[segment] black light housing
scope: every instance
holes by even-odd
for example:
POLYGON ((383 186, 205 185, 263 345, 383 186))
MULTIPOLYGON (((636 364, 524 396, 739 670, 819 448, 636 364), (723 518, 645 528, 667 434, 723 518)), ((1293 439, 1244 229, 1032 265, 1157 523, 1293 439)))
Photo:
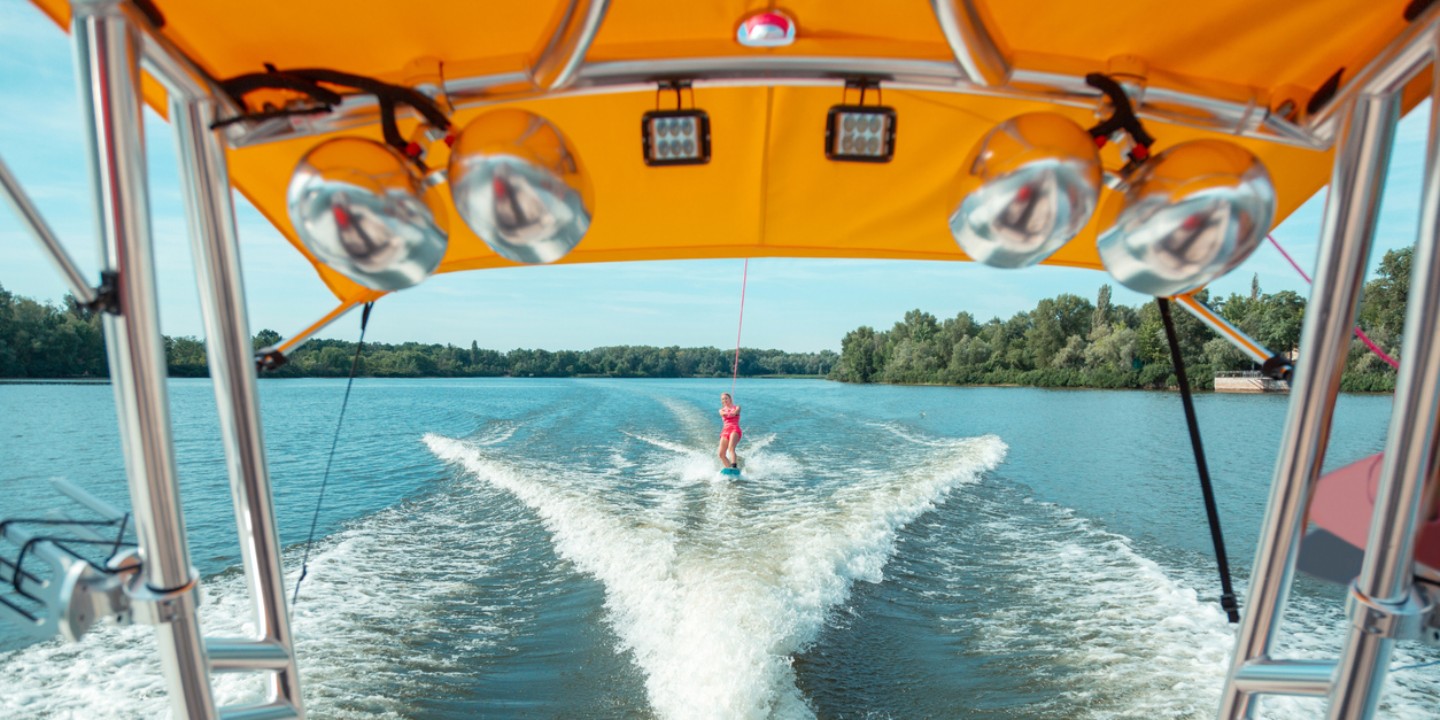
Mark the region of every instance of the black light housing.
POLYGON ((842 105, 831 106, 827 115, 825 139, 825 152, 828 159, 836 161, 870 162, 879 163, 889 162, 893 158, 896 133, 896 113, 893 108, 881 105, 842 105))
POLYGON ((642 116, 642 134, 645 163, 651 166, 707 164, 711 156, 710 122, 706 111, 696 109, 678 110, 658 110, 647 112, 642 116))

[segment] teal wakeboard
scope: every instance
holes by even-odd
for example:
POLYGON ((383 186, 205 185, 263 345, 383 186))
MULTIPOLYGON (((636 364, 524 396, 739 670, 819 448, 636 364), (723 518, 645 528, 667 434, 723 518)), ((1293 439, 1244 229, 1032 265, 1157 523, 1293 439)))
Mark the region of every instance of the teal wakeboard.
POLYGON ((720 470, 720 474, 725 476, 738 477, 740 474, 740 470, 737 468, 723 468, 720 470))

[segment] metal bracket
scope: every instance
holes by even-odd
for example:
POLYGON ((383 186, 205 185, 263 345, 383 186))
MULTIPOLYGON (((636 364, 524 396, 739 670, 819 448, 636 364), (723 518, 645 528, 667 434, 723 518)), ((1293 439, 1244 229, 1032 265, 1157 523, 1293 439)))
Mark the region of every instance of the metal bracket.
MULTIPOLYGON (((192 573, 192 580, 182 587, 167 591, 157 591, 145 586, 138 554, 134 552, 116 558, 108 568, 102 569, 88 561, 73 557, 50 541, 41 540, 35 544, 35 556, 43 560, 51 570, 49 579, 39 579, 34 574, 20 584, 25 596, 42 607, 36 612, 24 612, 6 604, 0 604, 0 617, 10 616, 36 638, 50 638, 58 635, 70 642, 77 641, 102 619, 108 618, 121 625, 136 623, 152 625, 171 623, 183 617, 193 616, 197 603, 198 576, 192 573)), ((6 537, 24 533, 16 530, 6 537)))
POLYGON ((660 100, 663 93, 667 91, 675 93, 675 110, 683 110, 683 103, 684 91, 690 91, 691 109, 695 106, 694 97, 693 82, 689 79, 683 78, 659 79, 656 85, 656 111, 660 110, 660 100))
POLYGON ((875 77, 857 76, 845 78, 842 99, 842 104, 849 103, 849 91, 854 90, 860 91, 860 99, 858 105, 864 106, 866 93, 871 90, 875 91, 878 104, 883 104, 883 96, 881 87, 882 77, 875 77))
POLYGON ((1261 373, 1268 378, 1289 382, 1293 379, 1294 361, 1283 356, 1273 355, 1262 363, 1261 373))
POLYGON ((178 588, 163 591, 155 590, 144 583, 143 576, 137 572, 131 573, 125 584, 124 591, 127 598, 132 621, 140 624, 157 625, 170 623, 182 618, 194 616, 198 601, 199 577, 192 567, 190 581, 178 588))
POLYGON ((102 282, 94 289, 95 295, 94 300, 86 304, 86 308, 94 312, 102 312, 113 315, 120 315, 121 311, 119 299, 119 291, 120 275, 118 271, 110 270, 105 270, 100 273, 102 282))
POLYGON ((1432 643, 1440 643, 1440 628, 1435 625, 1437 621, 1434 600, 1430 595, 1417 587, 1412 587, 1404 600, 1399 603, 1380 602, 1363 594, 1356 584, 1352 584, 1347 601, 1347 609, 1356 628, 1364 633, 1397 640, 1422 640, 1432 643), (1363 608, 1360 613, 1353 612, 1356 606, 1363 608))
POLYGON ((284 353, 277 348, 272 347, 258 351, 255 356, 256 369, 260 372, 275 370, 287 364, 288 358, 284 353))
POLYGON ((44 563, 47 569, 37 573, 27 571, 17 563, 12 586, 20 596, 31 602, 35 608, 29 610, 9 602, 0 604, 0 616, 8 615, 36 638, 50 638, 58 635, 69 641, 77 641, 101 619, 108 617, 120 624, 129 624, 132 620, 131 604, 125 589, 126 580, 140 568, 134 557, 117 558, 110 568, 103 569, 71 552, 63 541, 40 538, 20 527, 6 527, 4 538, 31 549, 32 556, 44 563))
POLYGON ((8 617, 37 639, 59 636, 76 642, 96 624, 107 617, 118 624, 163 624, 192 614, 197 600, 198 577, 192 568, 190 581, 180 588, 160 592, 145 586, 139 550, 122 543, 128 515, 65 480, 51 479, 57 489, 101 519, 78 520, 70 517, 0 521, 0 538, 21 548, 13 560, 0 556, 0 569, 9 571, 9 577, 0 576, 0 590, 9 591, 0 596, 0 617, 8 617), (108 537, 100 530, 114 529, 117 535, 108 537), (109 553, 109 557, 98 559, 99 552, 109 553))

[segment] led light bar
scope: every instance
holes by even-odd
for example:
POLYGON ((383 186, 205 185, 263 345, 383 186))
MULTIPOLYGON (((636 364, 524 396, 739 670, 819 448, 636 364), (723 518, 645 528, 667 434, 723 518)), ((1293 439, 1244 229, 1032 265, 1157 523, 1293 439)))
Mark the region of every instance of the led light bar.
POLYGON ((827 115, 825 152, 828 159, 838 161, 875 162, 890 162, 894 153, 896 126, 896 111, 887 106, 837 105, 831 107, 827 115))
POLYGON ((642 120, 642 131, 645 163, 652 166, 707 164, 711 154, 709 117, 703 110, 680 110, 654 111, 645 113, 642 120))

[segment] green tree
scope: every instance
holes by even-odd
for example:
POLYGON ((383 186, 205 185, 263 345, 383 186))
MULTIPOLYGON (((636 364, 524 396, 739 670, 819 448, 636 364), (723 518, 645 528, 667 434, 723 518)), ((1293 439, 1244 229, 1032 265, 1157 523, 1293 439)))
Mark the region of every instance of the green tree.
POLYGON ((1258 327, 1251 330, 1253 337, 1273 352, 1283 354, 1298 349, 1303 321, 1305 302, 1297 293, 1288 290, 1265 296, 1260 302, 1258 327))
POLYGON ((866 383, 876 380, 880 367, 877 343, 877 336, 873 328, 863 326, 847 334, 842 341, 842 350, 831 377, 847 382, 866 383))
POLYGON ((270 329, 262 329, 253 337, 253 346, 255 350, 261 350, 279 344, 284 338, 278 333, 270 329))
POLYGON ((1053 299, 1042 299, 1031 314, 1032 325, 1025 333, 1026 342, 1033 358, 1034 366, 1038 368, 1052 366, 1056 355, 1067 346, 1068 338, 1073 335, 1084 337, 1089 335, 1091 322, 1096 309, 1087 300, 1072 294, 1062 294, 1053 299))

